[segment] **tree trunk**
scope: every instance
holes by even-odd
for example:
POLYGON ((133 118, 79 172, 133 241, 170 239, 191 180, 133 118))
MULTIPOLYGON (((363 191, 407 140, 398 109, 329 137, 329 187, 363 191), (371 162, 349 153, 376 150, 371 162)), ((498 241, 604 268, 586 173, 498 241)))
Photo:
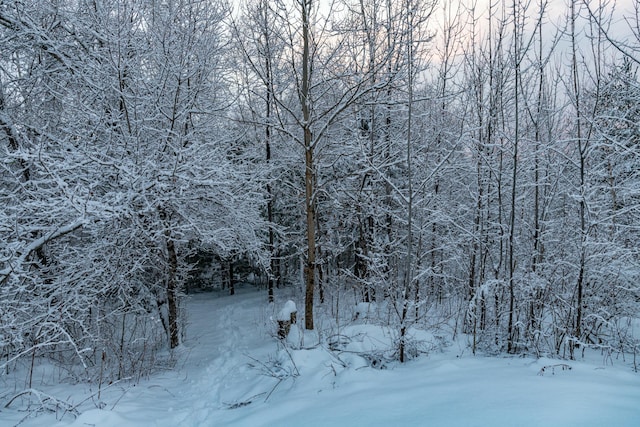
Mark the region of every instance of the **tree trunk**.
MULTIPOLYGON (((586 217, 586 169, 587 143, 583 141, 582 128, 581 101, 581 94, 578 69, 576 33, 575 23, 577 16, 574 1, 571 4, 571 30, 573 91, 576 115, 576 133, 578 145, 579 164, 580 194, 579 208, 580 216, 580 257, 578 275, 576 286, 575 326, 574 335, 574 340, 580 340, 582 333, 582 328, 584 280, 586 265, 587 224, 586 217)), ((571 358, 573 358, 573 349, 578 346, 577 341, 570 345, 570 350, 571 358)))
MULTIPOLYGON (((266 85, 266 120, 267 124, 265 128, 265 151, 267 164, 271 164, 271 133, 272 135, 271 123, 273 96, 273 79, 271 65, 270 35, 267 27, 266 16, 268 12, 268 3, 266 0, 263 5, 265 14, 264 31, 264 37, 266 46, 265 59, 266 85)), ((270 256, 270 262, 268 278, 268 302, 274 302, 274 285, 276 281, 275 239, 273 225, 273 212, 274 198, 272 186, 269 182, 267 185, 267 219, 269 223, 269 243, 268 247, 270 256)))
MULTIPOLYGON (((313 150, 310 146, 306 149, 305 164, 306 168, 305 173, 306 216, 307 234, 307 259, 304 270, 306 284, 305 303, 305 329, 310 330, 314 329, 313 309, 314 305, 315 278, 316 260, 315 219, 314 187, 313 156, 313 150)), ((305 127, 305 145, 311 138, 311 133, 309 129, 305 127)))
POLYGON ((299 95, 302 109, 305 157, 305 196, 307 236, 307 258, 304 271, 306 285, 305 298, 305 329, 314 330, 314 320, 313 316, 316 266, 316 233, 315 226, 316 222, 315 203, 315 178, 314 149, 310 121, 310 100, 310 54, 310 13, 312 1, 308 0, 301 1, 303 47, 302 68, 302 81, 299 95))
POLYGON ((174 242, 166 232, 167 236, 166 246, 167 244, 168 263, 167 292, 168 314, 170 348, 176 348, 179 344, 178 312, 177 295, 177 257, 174 242))
POLYGON ((235 292, 235 286, 233 274, 233 259, 230 259, 228 263, 229 286, 229 294, 234 296, 235 292))
POLYGON ((520 68, 519 33, 520 29, 519 14, 519 4, 517 0, 513 0, 513 7, 514 35, 514 53, 515 69, 514 94, 515 98, 514 115, 515 113, 514 128, 515 132, 513 146, 513 157, 510 217, 508 256, 509 260, 509 306, 508 329, 507 333, 508 337, 508 347, 507 351, 511 353, 515 351, 514 311, 515 309, 515 285, 514 281, 515 267, 514 251, 515 237, 515 220, 517 189, 517 172, 518 164, 519 132, 519 90, 520 68))

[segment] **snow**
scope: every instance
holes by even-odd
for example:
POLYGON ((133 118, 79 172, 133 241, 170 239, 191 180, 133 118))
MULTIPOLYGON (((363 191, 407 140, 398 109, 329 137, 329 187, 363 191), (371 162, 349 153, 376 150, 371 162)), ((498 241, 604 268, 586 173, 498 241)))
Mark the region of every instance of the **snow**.
MULTIPOLYGON (((409 333, 428 353, 402 364, 386 360, 384 369, 371 368, 362 352, 378 352, 384 356, 393 351, 394 329, 353 322, 326 336, 334 351, 318 345, 319 335, 309 336, 297 325, 298 346, 285 346, 275 337, 274 310, 283 304, 265 304, 266 295, 251 288, 240 288, 235 296, 222 296, 218 292, 193 295, 188 302, 189 322, 184 345, 174 352, 175 367, 135 383, 119 382, 103 389, 98 400, 96 386, 59 384, 51 377, 44 374, 34 388, 77 406, 80 415, 75 418, 62 410, 32 417, 18 401, 0 411, 0 425, 75 427, 192 426, 450 426, 640 426, 640 374, 633 372, 630 361, 588 353, 583 361, 565 361, 547 358, 495 357, 472 356, 463 340, 444 347, 436 345, 440 338, 431 333, 414 329, 409 333), (564 363, 572 369, 561 369, 564 363)), ((5 404, 11 394, 0 381, 0 396, 5 404)))
POLYGON ((377 306, 375 303, 365 302, 361 302, 356 305, 355 314, 356 318, 367 318, 376 313, 377 306))
POLYGON ((296 313, 297 313, 297 310, 296 305, 293 301, 289 300, 288 300, 278 314, 277 319, 279 321, 290 321, 291 317, 291 314, 296 313))

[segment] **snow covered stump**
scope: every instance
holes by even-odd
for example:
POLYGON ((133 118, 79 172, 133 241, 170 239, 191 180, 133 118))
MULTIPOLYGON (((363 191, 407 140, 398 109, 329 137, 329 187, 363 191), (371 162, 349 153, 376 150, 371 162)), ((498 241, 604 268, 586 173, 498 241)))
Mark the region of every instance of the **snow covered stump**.
POLYGON ((296 324, 297 313, 297 309, 294 301, 288 300, 278 314, 277 318, 278 324, 278 339, 285 339, 288 335, 292 324, 296 324))

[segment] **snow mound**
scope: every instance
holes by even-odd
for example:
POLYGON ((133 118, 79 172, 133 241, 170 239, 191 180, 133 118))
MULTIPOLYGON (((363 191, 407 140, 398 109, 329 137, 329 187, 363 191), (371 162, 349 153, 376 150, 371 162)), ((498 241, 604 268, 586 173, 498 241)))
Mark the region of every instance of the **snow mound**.
POLYGON ((293 301, 289 300, 285 303, 284 307, 278 312, 277 319, 279 321, 289 321, 291 318, 291 314, 296 313, 297 313, 297 310, 296 305, 293 301))
MULTIPOLYGON (((628 363, 608 358, 603 365, 601 355, 593 353, 589 359, 567 363, 553 358, 488 357, 470 356, 462 338, 454 346, 443 345, 442 338, 427 331, 411 327, 406 338, 421 351, 420 356, 402 364, 393 359, 398 340, 398 329, 369 323, 344 326, 328 336, 306 331, 296 324, 292 331, 304 345, 294 348, 270 334, 272 312, 267 312, 264 294, 246 293, 231 297, 199 294, 187 302, 190 322, 183 348, 173 354, 177 361, 175 369, 133 382, 123 382, 103 388, 99 400, 87 399, 87 384, 37 384, 47 393, 73 403, 81 414, 75 419, 50 412, 36 416, 12 407, 0 410, 0 425, 28 427, 52 426, 57 427, 209 426, 224 427, 286 427, 302 423, 307 427, 331 425, 335 427, 440 426, 460 427, 491 426, 636 427, 640 424, 638 375, 628 363), (380 366, 373 366, 374 359, 385 363, 380 366), (393 360, 373 358, 380 354, 393 360)), ((285 304, 283 315, 291 313, 292 304, 285 304)))

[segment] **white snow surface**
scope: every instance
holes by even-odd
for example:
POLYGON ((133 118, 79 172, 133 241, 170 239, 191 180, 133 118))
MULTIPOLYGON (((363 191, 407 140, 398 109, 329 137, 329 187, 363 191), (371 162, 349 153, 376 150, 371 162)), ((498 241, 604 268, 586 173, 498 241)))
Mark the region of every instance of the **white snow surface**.
MULTIPOLYGON (((102 391, 100 396, 81 403, 97 386, 60 384, 43 376, 37 389, 78 406, 79 415, 44 413, 34 418, 19 405, 0 409, 0 426, 113 427, 153 426, 160 427, 191 426, 465 426, 581 426, 640 426, 640 375, 632 370, 629 361, 604 359, 595 353, 579 361, 509 357, 474 357, 462 343, 452 344, 443 351, 434 351, 403 364, 389 362, 384 369, 373 369, 359 353, 363 351, 387 350, 394 331, 369 324, 352 324, 340 329, 338 336, 345 338, 339 352, 316 346, 318 338, 298 330, 299 344, 283 346, 275 337, 274 313, 282 303, 270 306, 265 303, 266 294, 243 288, 237 295, 198 294, 188 298, 189 321, 185 342, 176 352, 176 367, 132 384, 118 383, 102 391), (542 367, 567 364, 571 370, 546 368, 541 376, 542 367)), ((426 341, 434 337, 428 332, 413 330, 413 336, 426 341)), ((7 396, 6 383, 0 381, 0 395, 7 396)))
POLYGON ((278 314, 277 319, 279 321, 289 321, 291 318, 291 314, 293 313, 297 313, 296 303, 291 300, 288 300, 278 314))

